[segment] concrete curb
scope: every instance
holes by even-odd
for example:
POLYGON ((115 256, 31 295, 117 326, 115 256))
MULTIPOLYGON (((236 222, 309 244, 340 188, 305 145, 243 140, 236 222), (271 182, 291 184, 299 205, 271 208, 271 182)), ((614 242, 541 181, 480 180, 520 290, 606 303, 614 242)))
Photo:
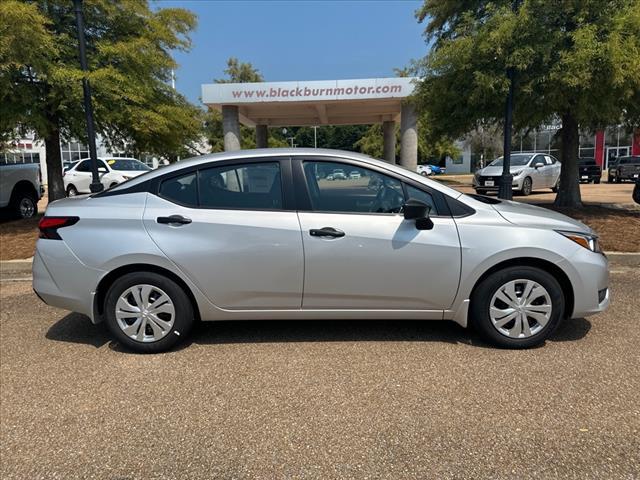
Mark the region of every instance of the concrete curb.
MULTIPOLYGON (((0 261, 0 278, 10 278, 27 275, 31 276, 32 258, 28 259, 16 260, 0 261)), ((640 252, 605 252, 611 267, 619 266, 628 267, 636 267, 640 268, 640 252)))

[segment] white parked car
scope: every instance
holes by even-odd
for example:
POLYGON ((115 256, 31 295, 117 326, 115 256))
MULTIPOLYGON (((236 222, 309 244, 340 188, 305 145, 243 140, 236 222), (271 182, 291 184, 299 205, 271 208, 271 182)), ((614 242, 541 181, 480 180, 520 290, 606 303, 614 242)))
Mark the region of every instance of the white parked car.
MULTIPOLYGON (((546 188, 550 188, 556 193, 558 189, 561 167, 560 162, 554 157, 547 154, 525 153, 511 154, 510 172, 513 177, 512 189, 525 196, 529 195, 533 190, 546 188)), ((503 167, 503 157, 499 157, 486 167, 477 171, 474 176, 473 186, 478 194, 485 194, 489 191, 498 191, 503 167)))
POLYGON ((361 177, 361 176, 360 172, 356 171, 352 171, 351 173, 350 171, 349 178, 352 179, 360 179, 361 177))
POLYGON ((418 173, 424 176, 429 176, 433 174, 431 167, 429 165, 423 164, 425 165, 418 165, 417 168, 417 173, 418 173))
MULTIPOLYGON (((136 177, 152 169, 139 160, 132 158, 104 158, 98 157, 98 171, 101 182, 106 189, 110 188, 132 178, 136 177)), ((91 163, 91 159, 82 159, 63 172, 63 178, 65 190, 68 196, 74 196, 79 194, 90 193, 90 185, 92 180, 91 163)))

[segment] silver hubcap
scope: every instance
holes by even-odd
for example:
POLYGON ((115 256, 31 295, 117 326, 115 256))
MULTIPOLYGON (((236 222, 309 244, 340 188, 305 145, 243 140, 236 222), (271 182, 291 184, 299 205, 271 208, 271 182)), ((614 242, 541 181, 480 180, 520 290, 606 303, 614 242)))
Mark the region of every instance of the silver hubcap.
POLYGON ((34 204, 32 200, 28 198, 23 198, 20 202, 19 207, 21 216, 24 218, 29 218, 33 216, 35 209, 34 204))
POLYGON ((71 188, 70 190, 69 188, 68 195, 70 197, 75 196, 77 192, 76 191, 75 189, 71 188))
POLYGON ((509 282, 500 287, 493 296, 490 303, 490 318, 495 328, 502 334, 511 338, 527 338, 537 334, 546 326, 550 319, 552 311, 552 304, 549 294, 546 289, 535 281, 523 279, 517 279, 509 282))
POLYGON ((121 330, 129 337, 140 342, 155 342, 166 336, 172 329, 175 319, 175 308, 169 296, 158 287, 146 284, 132 286, 123 292, 116 304, 116 320, 121 330))

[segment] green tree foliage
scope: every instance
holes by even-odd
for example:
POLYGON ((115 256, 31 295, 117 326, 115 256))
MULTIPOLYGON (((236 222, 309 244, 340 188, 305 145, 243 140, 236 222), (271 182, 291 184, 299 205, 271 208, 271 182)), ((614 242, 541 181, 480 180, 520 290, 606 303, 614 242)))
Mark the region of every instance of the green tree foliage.
MULTIPOLYGON (((195 16, 186 10, 171 8, 151 10, 144 0, 85 0, 84 7, 89 72, 88 77, 92 86, 96 128, 109 145, 127 145, 128 150, 143 151, 171 157, 186 144, 197 139, 201 126, 201 112, 169 86, 171 71, 176 65, 169 52, 188 49, 190 45, 189 34, 196 24, 195 16)), ((85 138, 86 127, 82 101, 82 72, 79 64, 77 35, 73 2, 66 0, 39 0, 29 1, 3 0, 0 4, 0 136, 21 128, 33 131, 45 141, 50 201, 64 196, 59 143, 61 138, 85 138)))
MULTIPOLYGON (((223 71, 227 77, 213 80, 216 83, 257 83, 265 81, 258 69, 248 62, 240 62, 236 57, 230 57, 227 62, 227 68, 223 71)), ((211 152, 220 152, 224 151, 224 137, 221 112, 215 110, 209 110, 205 115, 205 135, 211 147, 211 152)), ((256 147, 255 134, 255 129, 241 125, 241 144, 243 149, 251 149, 256 147)), ((268 146, 271 148, 287 146, 287 142, 278 135, 276 129, 269 129, 268 138, 268 146)))
POLYGON ((579 128, 590 129, 624 121, 639 125, 640 75, 640 0, 605 0, 553 2, 545 0, 523 0, 513 12, 511 0, 460 2, 456 0, 426 0, 417 14, 419 21, 426 23, 425 37, 433 46, 419 69, 424 79, 418 87, 416 97, 431 120, 433 135, 462 136, 483 122, 500 121, 503 117, 508 84, 505 72, 510 68, 516 72, 516 87, 514 121, 516 129, 538 126, 547 122, 561 120, 562 169, 560 190, 555 205, 576 207, 581 204, 577 170, 579 128))

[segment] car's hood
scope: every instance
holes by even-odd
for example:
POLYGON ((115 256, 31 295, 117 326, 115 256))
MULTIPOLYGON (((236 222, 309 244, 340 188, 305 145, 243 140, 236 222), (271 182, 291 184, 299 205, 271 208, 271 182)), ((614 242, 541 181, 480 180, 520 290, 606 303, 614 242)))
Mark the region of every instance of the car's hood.
MULTIPOLYGON (((501 176, 503 168, 502 166, 488 166, 484 168, 477 171, 477 174, 483 176, 501 176)), ((512 166, 510 167, 510 171, 512 174, 525 168, 524 166, 512 166)))
POLYGON ((591 233, 595 233, 591 228, 584 224, 567 216, 549 209, 512 201, 501 201, 501 203, 491 205, 504 219, 513 224, 521 226, 562 230, 577 232, 591 233))

